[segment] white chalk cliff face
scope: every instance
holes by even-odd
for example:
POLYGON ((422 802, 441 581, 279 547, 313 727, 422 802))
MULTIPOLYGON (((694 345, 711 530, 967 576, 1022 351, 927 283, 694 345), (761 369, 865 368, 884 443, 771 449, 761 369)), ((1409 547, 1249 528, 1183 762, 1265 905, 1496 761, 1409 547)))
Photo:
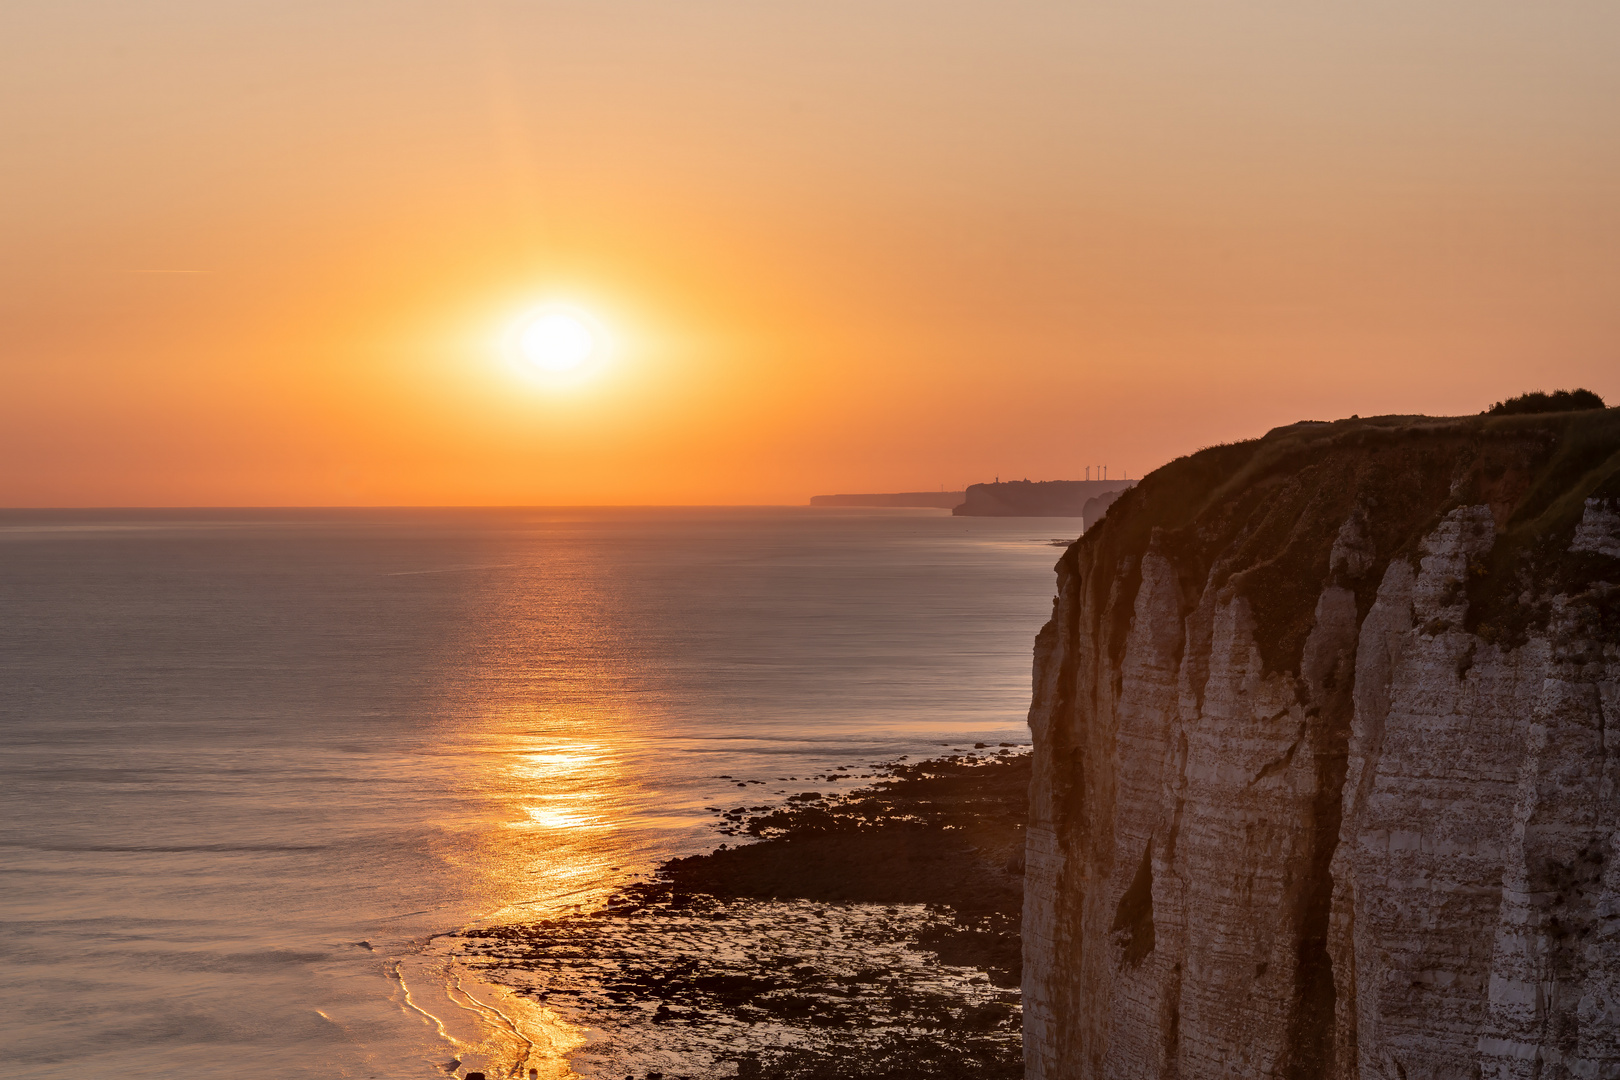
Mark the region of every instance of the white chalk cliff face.
POLYGON ((1320 425, 1183 460, 1148 478, 1060 561, 1055 616, 1037 639, 1032 724, 1036 752, 1026 867, 1024 1002, 1027 1075, 1037 1078, 1620 1078, 1620 518, 1611 475, 1565 459, 1594 430, 1620 452, 1620 428, 1610 411, 1493 424, 1471 418, 1413 434, 1410 425, 1320 425))

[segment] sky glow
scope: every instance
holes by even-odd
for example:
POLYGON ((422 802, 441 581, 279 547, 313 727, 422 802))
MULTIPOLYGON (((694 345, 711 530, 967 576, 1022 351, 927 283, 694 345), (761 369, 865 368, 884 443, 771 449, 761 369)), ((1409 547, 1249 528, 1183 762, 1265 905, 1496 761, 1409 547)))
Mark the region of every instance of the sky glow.
POLYGON ((1070 478, 1097 461, 1139 476, 1174 456, 1300 419, 1389 412, 1468 413, 1525 390, 1583 386, 1620 400, 1620 124, 1620 5, 1596 2, 1295 4, 845 3, 794 5, 651 3, 441 5, 421 0, 259 4, 17 0, 0 13, 0 135, 9 151, 0 210, 0 461, 0 505, 799 503, 817 492, 933 489, 1002 476, 1070 478), (564 393, 516 374, 502 349, 516 312, 567 295, 612 331, 611 365, 597 351, 564 393))

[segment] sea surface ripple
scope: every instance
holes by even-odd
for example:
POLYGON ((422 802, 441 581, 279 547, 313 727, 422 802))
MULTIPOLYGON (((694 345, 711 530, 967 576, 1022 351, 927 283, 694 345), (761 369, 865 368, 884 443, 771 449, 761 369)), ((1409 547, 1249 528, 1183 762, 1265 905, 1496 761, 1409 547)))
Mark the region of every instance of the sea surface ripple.
POLYGON ((1024 742, 1031 638, 1050 610, 1052 546, 1075 521, 953 518, 939 510, 599 509, 0 511, 0 1039, 12 1077, 155 1076, 226 1067, 234 1077, 434 1077, 493 1040, 562 1037, 513 1024, 486 992, 429 959, 434 935, 476 924, 589 907, 663 858, 713 846, 709 803, 763 799, 784 779, 975 740, 1024 742))

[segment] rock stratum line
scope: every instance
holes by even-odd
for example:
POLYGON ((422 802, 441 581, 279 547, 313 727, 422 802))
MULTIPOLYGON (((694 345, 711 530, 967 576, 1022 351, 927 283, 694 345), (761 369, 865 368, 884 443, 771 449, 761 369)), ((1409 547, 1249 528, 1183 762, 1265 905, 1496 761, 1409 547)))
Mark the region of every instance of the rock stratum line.
POLYGON ((1059 599, 1036 644, 1032 779, 1023 925, 1025 1057, 1030 1078, 1620 1078, 1620 510, 1620 409, 1549 415, 1445 419, 1397 417, 1297 425, 1180 459, 1140 481, 1058 563, 1059 599))

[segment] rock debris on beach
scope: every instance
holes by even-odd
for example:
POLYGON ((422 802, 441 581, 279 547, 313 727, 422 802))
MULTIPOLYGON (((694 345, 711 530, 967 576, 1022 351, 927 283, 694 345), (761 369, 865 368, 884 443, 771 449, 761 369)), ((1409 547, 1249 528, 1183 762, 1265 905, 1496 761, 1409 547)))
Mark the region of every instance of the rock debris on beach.
POLYGON ((475 929, 445 943, 483 978, 508 986, 594 1032, 590 1042, 570 1058, 580 1075, 605 1078, 660 1071, 668 1077, 818 1078, 1015 1077, 1021 1073, 1018 921, 1022 898, 1022 852, 1029 758, 1002 749, 1001 755, 885 765, 876 784, 848 794, 799 793, 781 805, 721 809, 726 832, 758 841, 664 864, 657 881, 629 887, 600 910, 536 922, 475 929))

